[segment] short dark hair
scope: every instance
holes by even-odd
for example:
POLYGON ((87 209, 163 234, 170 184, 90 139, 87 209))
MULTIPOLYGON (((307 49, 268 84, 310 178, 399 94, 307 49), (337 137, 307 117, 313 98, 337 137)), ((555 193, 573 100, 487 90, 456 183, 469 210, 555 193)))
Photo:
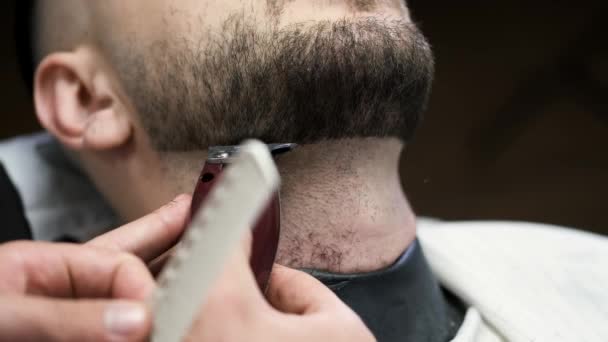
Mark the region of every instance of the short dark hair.
POLYGON ((35 56, 34 47, 35 17, 35 12, 36 0, 15 0, 15 24, 14 31, 17 59, 21 74, 30 92, 33 88, 33 80, 37 62, 35 56))

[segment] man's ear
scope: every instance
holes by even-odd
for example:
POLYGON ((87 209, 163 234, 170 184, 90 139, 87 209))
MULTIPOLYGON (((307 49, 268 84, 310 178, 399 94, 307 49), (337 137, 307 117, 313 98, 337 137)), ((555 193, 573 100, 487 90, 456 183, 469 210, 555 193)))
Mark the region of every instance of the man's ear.
POLYGON ((101 68, 102 63, 95 63, 93 55, 81 50, 74 52, 65 52, 49 54, 40 64, 36 72, 34 88, 34 97, 37 115, 41 124, 63 144, 72 149, 77 150, 85 149, 102 151, 119 147, 128 142, 132 134, 132 124, 120 101, 120 97, 113 86, 108 73, 101 68))

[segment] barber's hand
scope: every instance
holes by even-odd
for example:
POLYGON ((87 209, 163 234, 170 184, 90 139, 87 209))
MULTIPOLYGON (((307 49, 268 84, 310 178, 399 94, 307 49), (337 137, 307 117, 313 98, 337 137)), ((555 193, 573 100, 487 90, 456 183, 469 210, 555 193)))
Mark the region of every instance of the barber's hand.
POLYGON ((248 240, 235 254, 226 266, 223 274, 209 295, 198 319, 194 324, 186 341, 265 341, 339 341, 360 342, 375 341, 374 337, 357 315, 341 301, 337 297, 332 291, 310 275, 275 264, 270 280, 266 300, 260 291, 250 268, 248 260, 250 245, 248 240))
MULTIPOLYGON (((19 242, 0 246, 0 341, 139 341, 148 337, 151 327, 150 313, 144 303, 154 289, 155 284, 145 265, 161 256, 179 240, 187 219, 190 197, 181 197, 152 214, 94 240, 84 246, 27 242, 19 242)), ((271 279, 268 304, 258 289, 248 263, 248 242, 244 248, 238 250, 211 294, 191 335, 192 339, 198 341, 286 340, 295 341, 301 340, 372 341, 373 337, 358 317, 321 284, 306 274, 277 266, 271 279)))
POLYGON ((98 238, 84 246, 35 242, 16 242, 0 246, 0 341, 138 341, 146 339, 151 329, 150 313, 144 302, 155 288, 155 283, 145 264, 162 254, 176 242, 182 233, 188 213, 190 201, 190 196, 181 196, 166 206, 143 218, 98 238))

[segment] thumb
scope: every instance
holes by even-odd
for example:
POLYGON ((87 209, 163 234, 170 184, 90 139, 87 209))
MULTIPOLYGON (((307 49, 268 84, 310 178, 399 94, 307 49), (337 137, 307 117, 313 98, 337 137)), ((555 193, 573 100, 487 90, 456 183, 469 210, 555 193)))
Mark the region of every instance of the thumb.
POLYGON ((66 300, 50 299, 39 297, 23 297, 11 296, 9 297, 0 297, 0 301, 2 308, 0 312, 0 341, 110 341, 114 342, 131 341, 142 341, 146 339, 151 329, 151 319, 149 311, 142 303, 126 301, 80 300, 66 300))
POLYGON ((339 309, 345 306, 333 292, 315 278, 306 273, 275 264, 271 276, 267 293, 267 298, 271 305, 283 313, 298 314, 302 315, 316 313, 324 310, 328 308, 339 309))

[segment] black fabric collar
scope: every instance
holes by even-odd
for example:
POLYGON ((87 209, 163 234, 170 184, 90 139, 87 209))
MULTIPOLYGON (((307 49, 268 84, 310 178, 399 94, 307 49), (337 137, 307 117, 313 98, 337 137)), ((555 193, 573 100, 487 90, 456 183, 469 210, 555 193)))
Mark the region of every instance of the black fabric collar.
POLYGON ((456 334, 464 318, 465 308, 452 297, 441 289, 426 260, 419 242, 415 241, 395 264, 385 270, 361 274, 337 274, 313 270, 304 270, 318 279, 331 289, 361 317, 379 341, 416 341, 443 342, 451 340, 456 334))

